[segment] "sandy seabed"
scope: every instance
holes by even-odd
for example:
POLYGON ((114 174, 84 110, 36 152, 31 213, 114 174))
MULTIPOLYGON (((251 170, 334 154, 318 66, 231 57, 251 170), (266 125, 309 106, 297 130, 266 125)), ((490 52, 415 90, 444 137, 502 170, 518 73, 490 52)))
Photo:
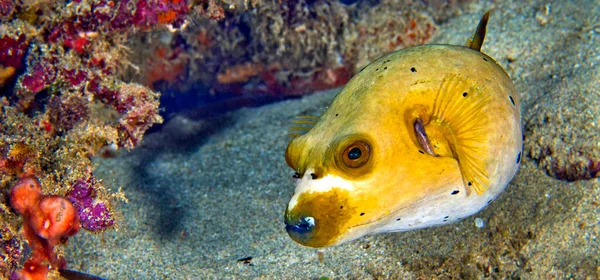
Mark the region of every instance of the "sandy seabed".
POLYGON ((553 279, 600 279, 600 179, 565 182, 548 175, 553 162, 559 167, 569 164, 575 150, 581 156, 599 156, 600 146, 600 10, 598 1, 575 1, 485 2, 474 4, 464 13, 441 25, 434 43, 464 44, 475 28, 480 17, 488 9, 493 10, 483 50, 498 61, 510 75, 520 93, 525 137, 524 157, 520 171, 501 196, 483 211, 458 223, 418 231, 371 236, 340 246, 319 250, 304 247, 292 241, 284 230, 283 213, 293 191, 292 170, 286 165, 283 155, 288 142, 287 127, 295 115, 320 115, 335 95, 335 90, 258 108, 244 109, 213 120, 193 121, 180 116, 174 118, 158 132, 148 135, 140 148, 111 159, 98 160, 97 175, 116 190, 120 186, 130 202, 116 205, 122 216, 119 230, 97 235, 82 232, 70 240, 65 252, 71 268, 110 279, 318 279, 325 276, 331 279, 469 279, 492 278, 553 279), (483 219, 483 228, 475 227, 475 218, 483 219), (251 256, 251 265, 237 260, 251 256), (550 155, 540 156, 539 150, 552 151, 550 155))

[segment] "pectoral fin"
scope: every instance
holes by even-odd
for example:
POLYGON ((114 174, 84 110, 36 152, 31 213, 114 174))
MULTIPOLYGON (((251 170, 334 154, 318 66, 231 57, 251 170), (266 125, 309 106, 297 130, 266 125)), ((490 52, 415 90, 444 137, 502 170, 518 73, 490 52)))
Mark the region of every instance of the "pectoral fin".
POLYGON ((414 127, 416 137, 421 148, 429 155, 443 157, 451 157, 457 160, 468 195, 473 190, 480 196, 488 187, 490 182, 486 170, 487 164, 485 160, 489 149, 489 141, 488 137, 490 122, 489 118, 485 111, 485 105, 489 103, 490 96, 485 87, 474 82, 467 77, 457 74, 445 76, 437 92, 431 116, 417 116, 414 127))

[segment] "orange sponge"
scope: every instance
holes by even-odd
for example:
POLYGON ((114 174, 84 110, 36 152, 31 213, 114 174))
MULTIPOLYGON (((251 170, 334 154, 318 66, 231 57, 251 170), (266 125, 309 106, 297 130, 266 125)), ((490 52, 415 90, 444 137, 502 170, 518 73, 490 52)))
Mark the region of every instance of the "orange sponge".
POLYGON ((65 241, 67 237, 71 236, 77 233, 80 227, 79 216, 76 209, 68 199, 60 196, 52 195, 43 195, 39 181, 34 177, 26 177, 20 179, 11 190, 10 197, 10 201, 11 205, 16 212, 22 215, 24 220, 23 227, 23 231, 24 235, 27 240, 32 253, 22 269, 15 272, 19 279, 45 279, 50 269, 64 268, 66 263, 63 257, 57 255, 53 248, 65 241))
POLYGON ((67 199, 63 197, 51 195, 52 196, 44 196, 41 192, 41 187, 38 180, 34 177, 27 177, 19 180, 15 186, 11 189, 10 201, 13 208, 17 212, 25 217, 26 221, 32 228, 37 235, 49 241, 74 235, 79 230, 79 218, 76 210, 72 203, 67 199))
POLYGON ((17 279, 28 280, 44 280, 48 279, 47 274, 48 276, 49 268, 47 265, 35 264, 30 264, 30 260, 24 264, 23 269, 19 270, 15 275, 17 279))
POLYGON ((27 177, 19 180, 16 185, 12 189, 10 195, 10 201, 11 205, 15 211, 22 215, 26 216, 30 216, 30 211, 38 207, 39 202, 42 198, 41 187, 39 181, 34 177, 27 177))
POLYGON ((71 202, 66 198, 58 196, 46 196, 40 200, 39 206, 43 219, 35 219, 37 222, 32 221, 31 225, 38 236, 48 240, 55 240, 64 237, 72 236, 78 232, 79 228, 79 221, 77 211, 71 202))

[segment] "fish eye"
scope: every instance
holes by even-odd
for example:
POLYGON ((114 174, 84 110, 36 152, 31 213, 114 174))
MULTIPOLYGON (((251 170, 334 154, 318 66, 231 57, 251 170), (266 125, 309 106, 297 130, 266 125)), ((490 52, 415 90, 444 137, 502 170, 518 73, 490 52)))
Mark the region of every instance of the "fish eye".
POLYGON ((370 154, 370 146, 365 142, 361 141, 357 141, 348 146, 344 151, 342 157, 343 157, 343 161, 345 165, 351 168, 357 168, 362 166, 368 162, 370 154))
POLYGON ((361 150, 357 147, 353 147, 348 153, 348 157, 350 160, 354 160, 359 159, 362 154, 361 150))

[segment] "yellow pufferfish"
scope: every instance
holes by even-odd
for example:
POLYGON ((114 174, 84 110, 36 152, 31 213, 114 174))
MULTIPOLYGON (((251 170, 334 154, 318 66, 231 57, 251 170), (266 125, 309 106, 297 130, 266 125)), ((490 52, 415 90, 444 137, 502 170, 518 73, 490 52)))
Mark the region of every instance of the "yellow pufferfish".
POLYGON ((521 159, 522 133, 518 95, 510 77, 496 61, 480 51, 485 35, 489 11, 482 18, 473 37, 467 41, 467 46, 443 45, 426 45, 408 48, 382 56, 364 68, 347 83, 320 118, 301 116, 294 123, 307 124, 312 127, 294 126, 295 133, 286 150, 286 163, 295 170, 296 187, 285 213, 286 230, 293 240, 310 247, 322 247, 336 245, 368 235, 389 232, 405 231, 451 223, 478 212, 499 195, 516 173, 521 159), (302 135, 303 129, 310 130, 302 135))

